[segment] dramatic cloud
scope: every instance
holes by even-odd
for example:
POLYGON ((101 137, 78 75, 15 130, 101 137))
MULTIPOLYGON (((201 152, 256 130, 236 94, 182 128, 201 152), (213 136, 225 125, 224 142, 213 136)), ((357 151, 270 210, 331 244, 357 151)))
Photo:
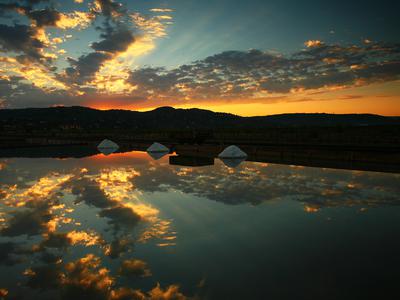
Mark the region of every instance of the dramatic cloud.
MULTIPOLYGON (((13 11, 28 18, 32 21, 32 25, 39 28, 46 27, 56 27, 62 29, 74 28, 76 27, 80 28, 84 28, 88 26, 90 22, 94 19, 94 15, 90 12, 74 11, 70 13, 63 13, 58 11, 52 7, 48 7, 40 9, 35 9, 32 7, 32 3, 21 4, 12 2, 7 4, 0 4, 0 17, 5 15, 7 11, 11 12, 13 11)), ((36 4, 40 2, 34 3, 36 4)))
POLYGON ((318 47, 323 45, 324 43, 322 41, 318 40, 309 40, 304 43, 307 47, 311 48, 312 47, 318 47))
POLYGON ((95 0, 93 4, 93 8, 95 12, 100 13, 107 17, 116 17, 120 16, 125 13, 125 9, 123 8, 122 4, 116 1, 110 0, 95 0))
MULTIPOLYGON (((398 80, 400 72, 400 44, 379 42, 363 38, 356 44, 328 43, 318 39, 307 40, 302 50, 289 54, 254 49, 246 51, 226 51, 186 64, 168 68, 137 63, 139 57, 147 54, 157 47, 157 40, 168 35, 168 26, 172 24, 172 8, 155 7, 143 12, 135 11, 115 0, 94 0, 80 6, 81 11, 65 11, 53 1, 11 1, 0 5, 0 17, 6 20, 0 27, 0 77, 2 81, 0 96, 0 106, 5 107, 46 106, 59 104, 70 105, 78 104, 99 107, 125 106, 131 108, 137 105, 143 108, 170 105, 194 106, 233 103, 268 103, 280 101, 291 102, 303 101, 317 94, 384 83, 398 80), (88 36, 80 33, 89 27, 98 34, 83 43, 77 41, 88 36), (75 51, 78 42, 81 48, 75 51)), ((342 94, 336 99, 346 99, 342 94)))
POLYGON ((0 24, 0 51, 5 52, 11 51, 20 54, 17 58, 20 60, 26 59, 35 61, 46 60, 42 53, 42 51, 45 46, 43 42, 38 39, 36 30, 30 26, 22 25, 17 25, 11 26, 0 24))
POLYGON ((154 8, 149 10, 152 12, 173 12, 173 11, 172 9, 164 8, 154 8))
POLYGON ((105 33, 101 34, 101 36, 103 39, 102 41, 93 43, 91 46, 94 50, 98 51, 111 52, 109 53, 121 52, 125 51, 129 46, 135 39, 132 31, 126 28, 118 28, 114 29, 110 28, 107 28, 105 33))
POLYGON ((114 207, 102 210, 100 213, 100 217, 105 217, 109 219, 109 224, 111 224, 117 228, 118 229, 122 226, 125 228, 131 229, 135 227, 138 223, 140 220, 140 216, 136 213, 132 209, 127 207, 117 206, 118 207, 114 207))
POLYGON ((92 79, 95 73, 99 71, 100 67, 108 60, 112 58, 112 56, 110 53, 100 52, 93 52, 86 55, 81 56, 77 61, 71 58, 68 59, 72 67, 66 68, 65 72, 68 78, 68 79, 81 84, 92 79))
MULTIPOLYGON (((65 90, 65 86, 47 75, 42 69, 35 66, 24 66, 23 68, 24 74, 17 69, 15 71, 19 76, 0 76, 0 98, 4 97, 12 106, 17 107, 31 106, 32 107, 45 105, 46 106, 51 106, 55 104, 62 104, 66 101, 77 104, 79 103, 79 97, 73 96, 65 90), (26 82, 28 78, 35 83, 26 82)), ((4 66, 3 65, 0 61, 0 66, 4 66)), ((9 65, 5 64, 6 68, 9 65)))
POLYGON ((83 84, 95 79, 95 75, 99 72, 106 62, 111 60, 121 53, 125 52, 135 41, 134 31, 132 27, 125 24, 123 20, 127 15, 125 10, 120 3, 109 0, 97 0, 92 4, 94 5, 93 9, 95 13, 100 13, 106 17, 106 20, 103 25, 96 28, 102 33, 100 35, 101 41, 92 43, 91 48, 95 51, 86 55, 82 55, 77 61, 71 58, 68 59, 71 65, 60 78, 64 78, 68 82, 72 82, 78 84, 83 84))
POLYGON ((136 88, 126 81, 129 76, 129 70, 133 69, 136 57, 145 54, 155 47, 154 40, 166 36, 166 25, 170 23, 172 17, 168 15, 169 9, 153 10, 152 13, 162 13, 162 15, 146 16, 130 11, 118 1, 106 0, 96 0, 88 3, 87 11, 76 11, 66 12, 57 10, 55 2, 51 1, 11 1, 5 4, 0 4, 1 17, 8 17, 7 13, 19 20, 29 21, 31 25, 9 24, 0 24, 0 51, 6 55, 0 58, 2 87, 0 103, 3 107, 8 105, 16 107, 24 106, 27 101, 30 106, 37 106, 67 103, 81 103, 85 97, 95 97, 99 94, 106 95, 110 93, 124 93, 126 97, 132 98, 131 92, 136 88), (98 20, 94 28, 99 32, 100 40, 91 42, 89 46, 89 51, 77 57, 64 56, 67 50, 58 48, 60 44, 67 43, 72 34, 59 35, 60 30, 75 29, 84 29, 98 20), (54 27, 58 36, 47 30, 54 27))
POLYGON ((57 11, 53 9, 44 9, 40 10, 35 10, 26 12, 26 15, 35 22, 36 26, 40 27, 47 26, 55 26, 57 22, 61 19, 61 14, 57 11))
MULTIPOLYGON (((110 80, 118 80, 125 90, 132 89, 119 98, 127 102, 137 99, 145 100, 154 105, 192 103, 208 101, 258 101, 268 101, 268 97, 295 93, 305 91, 318 91, 365 86, 374 83, 381 83, 398 80, 400 73, 400 45, 373 43, 367 45, 357 46, 321 45, 307 48, 288 57, 258 50, 225 52, 173 69, 146 67, 130 71, 125 79, 115 74, 116 78, 110 80)), ((66 68, 64 74, 58 76, 64 81, 81 85, 96 80, 100 84, 100 77, 96 76, 103 67, 134 44, 135 38, 131 32, 123 28, 113 28, 102 34, 103 40, 90 45, 95 51, 75 59, 68 58, 71 67, 66 68)))
POLYGON ((289 57, 256 50, 251 50, 246 52, 236 51, 230 51, 212 56, 200 61, 171 70, 160 68, 151 68, 139 69, 132 72, 128 81, 138 86, 137 93, 142 93, 148 97, 160 97, 180 99, 188 98, 196 100, 207 99, 222 99, 253 98, 265 96, 276 93, 288 93, 300 90, 305 90, 335 87, 341 88, 364 85, 377 82, 396 80, 400 78, 400 46, 376 43, 368 46, 352 46, 326 45, 312 41, 308 48, 289 57))
POLYGON ((130 260, 127 260, 123 261, 119 270, 119 274, 129 277, 144 277, 151 276, 151 272, 146 262, 143 261, 138 259, 134 259, 130 260))

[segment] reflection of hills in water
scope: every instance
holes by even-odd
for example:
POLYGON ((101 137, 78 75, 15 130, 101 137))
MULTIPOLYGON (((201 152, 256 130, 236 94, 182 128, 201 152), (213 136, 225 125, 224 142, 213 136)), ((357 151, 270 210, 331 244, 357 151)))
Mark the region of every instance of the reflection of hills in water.
POLYGON ((0 148, 0 157, 7 158, 16 158, 20 157, 31 158, 80 158, 87 157, 95 155, 99 153, 98 149, 96 147, 82 146, 54 146, 34 147, 12 148, 0 148))
POLYGON ((95 156, 79 160, 29 160, 9 159, 3 163, 0 169, 0 182, 6 186, 13 186, 14 179, 19 177, 20 185, 24 182, 32 182, 39 176, 44 176, 50 172, 58 172, 76 168, 89 170, 94 174, 103 170, 117 170, 110 173, 114 177, 118 174, 138 190, 144 192, 166 192, 171 189, 228 204, 236 204, 249 203, 256 205, 261 203, 287 199, 296 200, 314 208, 323 207, 350 206, 368 206, 395 205, 399 204, 400 200, 396 195, 400 194, 399 175, 394 174, 327 169, 292 166, 244 161, 236 168, 227 168, 223 162, 205 157, 196 157, 180 155, 166 156, 157 161, 152 160, 145 152, 114 153, 108 156, 95 156), (127 170, 132 170, 136 175, 132 176, 117 172, 122 167, 127 170), (208 166, 205 168, 197 168, 197 166, 208 166))
MULTIPOLYGON (((321 207, 352 206, 358 205, 363 206, 397 205, 400 201, 395 195, 400 194, 398 186, 399 175, 353 171, 345 171, 333 169, 298 167, 265 163, 256 163, 248 161, 227 161, 215 160, 205 155, 200 150, 195 153, 181 150, 182 154, 165 156, 168 153, 158 153, 161 157, 152 158, 159 160, 156 165, 150 168, 151 160, 145 158, 150 153, 141 152, 121 152, 109 155, 107 159, 119 159, 119 164, 133 168, 142 175, 135 177, 134 184, 138 189, 147 192, 165 192, 169 188, 228 204, 251 203, 255 205, 265 202, 286 198, 294 199, 303 203, 308 206, 311 213, 321 207), (134 158, 138 153, 142 153, 143 157, 139 159, 134 158), (201 166, 214 166, 211 168, 196 168, 201 166), (225 169, 226 165, 232 169, 225 169)), ((63 148, 48 147, 30 152, 31 149, 17 149, 19 155, 29 154, 33 157, 47 155, 63 157, 68 154, 72 154, 76 157, 89 154, 97 154, 96 149, 79 147, 63 148)), ((16 174, 7 174, 7 167, 2 167, 4 175, 0 177, 0 182, 7 183, 12 178, 21 177, 16 174)), ((335 165, 334 161, 323 162, 308 160, 308 165, 327 166, 335 165)), ((57 165, 55 160, 49 160, 48 170, 50 170, 57 165)), ((96 155, 94 165, 101 165, 100 157, 96 155)), ((84 163, 92 160, 91 156, 78 162, 84 163)), ((113 161, 105 160, 106 167, 112 166, 113 161)), ((294 158, 284 163, 297 162, 294 158)), ((274 157, 266 160, 277 161, 274 157)), ((249 160, 255 158, 250 156, 249 160)))
MULTIPOLYGON (((384 152, 377 152, 373 149, 369 150, 346 149, 341 148, 317 146, 309 148, 292 145, 293 146, 247 146, 243 145, 241 146, 248 154, 247 161, 266 163, 271 163, 291 165, 297 165, 324 168, 400 173, 400 164, 398 163, 399 155, 396 149, 388 150, 384 152)), ((6 148, 0 149, 0 157, 7 158, 23 157, 32 158, 82 158, 96 155, 100 152, 95 147, 85 146, 69 146, 65 147, 55 146, 49 147, 15 148, 6 148)), ((172 147, 178 157, 171 158, 170 163, 174 165, 191 166, 202 166, 213 164, 213 160, 224 147, 216 145, 176 145, 172 147)), ((124 153, 134 151, 144 151, 150 145, 146 144, 124 145, 114 153, 124 153)), ((168 153, 156 154, 148 152, 156 160, 161 158, 168 153)), ((226 166, 235 167, 238 162, 228 160, 226 166)))
POLYGON ((169 164, 171 165, 184 166, 195 167, 210 166, 214 165, 214 158, 197 156, 181 155, 177 155, 173 156, 169 156, 169 164))

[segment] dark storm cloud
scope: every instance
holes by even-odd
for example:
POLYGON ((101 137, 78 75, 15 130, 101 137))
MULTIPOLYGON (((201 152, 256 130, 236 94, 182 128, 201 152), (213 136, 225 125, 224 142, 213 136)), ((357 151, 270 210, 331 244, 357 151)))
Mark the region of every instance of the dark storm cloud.
POLYGON ((29 11, 26 14, 29 18, 33 20, 38 27, 51 26, 56 26, 57 21, 59 21, 61 17, 61 14, 57 11, 53 9, 49 8, 44 9, 29 11))
POLYGON ((37 235, 46 230, 47 223, 52 219, 52 215, 49 211, 48 205, 44 204, 32 209, 25 211, 16 211, 12 214, 7 227, 3 228, 0 232, 3 236, 13 237, 17 236, 24 235, 32 236, 37 235))
POLYGON ((20 54, 16 58, 19 63, 23 65, 29 65, 32 63, 38 63, 46 67, 50 72, 54 72, 57 68, 52 63, 54 59, 44 55, 44 50, 50 46, 48 44, 39 38, 39 33, 43 35, 43 32, 39 32, 40 29, 47 26, 56 26, 57 22, 61 19, 61 13, 52 8, 47 7, 39 10, 34 10, 33 6, 41 2, 48 2, 46 1, 22 1, 18 2, 12 2, 4 4, 0 4, 0 16, 5 16, 5 11, 14 11, 19 14, 24 15, 31 20, 32 26, 16 24, 12 25, 0 24, 0 51, 5 52, 13 52, 20 54))
POLYGON ((21 60, 25 59, 33 61, 44 61, 49 60, 42 55, 41 51, 45 46, 36 36, 37 33, 35 29, 29 26, 16 24, 12 26, 0 24, 0 51, 5 52, 12 52, 21 53, 23 54, 19 57, 21 60))
POLYGON ((111 59, 112 57, 111 53, 99 52, 93 52, 86 55, 82 55, 77 60, 70 58, 67 58, 71 66, 65 70, 66 76, 67 76, 66 80, 78 83, 83 83, 91 80, 95 74, 107 60, 111 59))
POLYGON ((120 229, 122 227, 127 229, 131 229, 135 227, 141 219, 139 215, 132 210, 131 208, 120 206, 104 209, 98 214, 102 217, 105 217, 109 219, 109 224, 114 225, 116 229, 120 229))
POLYGON ((129 45, 133 43, 135 39, 132 30, 125 28, 117 28, 115 29, 111 28, 107 28, 105 32, 101 34, 102 40, 98 42, 93 43, 91 46, 94 50, 99 51, 103 51, 112 53, 121 52, 125 51, 129 46, 129 45))
POLYGON ((185 81, 180 78, 179 72, 168 72, 162 68, 156 68, 146 67, 148 68, 143 68, 135 70, 136 71, 131 72, 131 79, 134 83, 139 85, 140 87, 145 88, 151 89, 158 92, 162 92, 170 90, 172 86, 181 81, 185 81))
POLYGON ((36 10, 32 7, 40 2, 48 2, 46 1, 28 1, 21 4, 17 2, 12 2, 4 4, 0 4, 0 16, 4 15, 5 11, 14 11, 20 14, 24 15, 33 21, 34 21, 35 25, 39 27, 48 26, 55 26, 57 21, 61 19, 61 15, 56 9, 47 7, 42 9, 36 10))
POLYGON ((121 4, 117 2, 110 0, 95 0, 96 3, 100 6, 102 14, 107 17, 114 16, 119 16, 125 13, 126 12, 121 4))

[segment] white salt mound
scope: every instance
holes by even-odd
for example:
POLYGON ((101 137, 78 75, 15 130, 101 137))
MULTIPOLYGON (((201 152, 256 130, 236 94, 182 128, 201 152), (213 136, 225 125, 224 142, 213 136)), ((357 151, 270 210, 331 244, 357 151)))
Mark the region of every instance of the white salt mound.
POLYGON ((147 152, 169 152, 169 148, 168 148, 165 146, 159 143, 156 142, 152 144, 147 150, 147 152))
POLYGON ((234 145, 231 145, 224 149, 218 156, 220 158, 246 158, 247 156, 247 154, 238 147, 234 145))
POLYGON ((119 147, 119 145, 112 141, 107 139, 103 140, 97 147, 99 149, 118 149, 119 147))

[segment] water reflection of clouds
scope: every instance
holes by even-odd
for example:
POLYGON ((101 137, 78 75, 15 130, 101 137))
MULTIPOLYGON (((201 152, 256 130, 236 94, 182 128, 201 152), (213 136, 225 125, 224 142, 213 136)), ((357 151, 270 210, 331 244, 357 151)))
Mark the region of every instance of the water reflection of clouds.
POLYGON ((55 232, 57 225, 61 222, 66 223, 71 222, 69 218, 65 217, 66 211, 64 205, 60 205, 60 200, 61 196, 60 192, 61 186, 73 177, 69 174, 64 175, 56 173, 50 173, 47 177, 43 177, 32 183, 31 187, 20 189, 17 184, 11 185, 6 188, 2 187, 5 194, 2 200, 2 209, 5 214, 5 218, 8 225, 2 227, 1 234, 5 236, 17 236, 25 234, 29 236, 36 235, 45 232, 55 232))
MULTIPOLYGON (((38 160, 10 159, 0 167, 0 178, 6 178, 0 184, 0 266, 27 265, 24 271, 26 285, 35 290, 58 290, 63 298, 83 297, 105 299, 187 299, 174 284, 164 289, 157 285, 147 293, 136 288, 120 286, 120 277, 139 277, 153 280, 148 263, 133 256, 133 248, 137 243, 154 242, 154 246, 162 247, 175 245, 177 241, 171 220, 162 218, 160 209, 144 200, 144 193, 178 191, 229 204, 251 203, 255 205, 260 203, 288 199, 299 201, 304 204, 305 212, 315 212, 324 207, 353 206, 373 207, 384 205, 399 205, 399 175, 311 168, 244 162, 236 169, 232 169, 217 161, 216 165, 199 168, 170 166, 165 158, 155 162, 144 153, 135 153, 126 155, 113 154, 105 158, 69 159, 65 160, 43 159, 38 160), (117 268, 109 267, 110 260, 116 261, 117 268), (99 217, 86 220, 88 214, 99 217)), ((3 290, 11 294, 16 293, 17 286, 3 290)))
POLYGON ((161 192, 173 189, 228 204, 250 203, 255 205, 265 202, 286 199, 296 200, 310 206, 319 207, 353 206, 358 205, 374 206, 387 205, 396 205, 400 203, 400 199, 396 196, 400 191, 399 183, 400 175, 392 174, 324 169, 244 162, 237 170, 229 169, 220 163, 208 168, 174 168, 163 166, 153 170, 141 170, 141 176, 134 179, 134 184, 141 190, 151 192, 161 192))
MULTIPOLYGON (((0 265, 9 266, 25 263, 31 266, 23 271, 27 287, 40 290, 59 290, 61 298, 96 299, 187 299, 175 284, 164 289, 157 285, 148 292, 128 287, 119 287, 118 276, 135 277, 147 277, 152 274, 146 262, 132 258, 122 260, 117 276, 110 275, 112 271, 103 265, 103 261, 107 256, 111 259, 123 258, 124 254, 132 251, 134 243, 158 238, 161 242, 164 234, 170 239, 169 221, 158 218, 159 211, 139 198, 131 181, 133 177, 140 175, 132 169, 102 169, 89 173, 90 168, 78 168, 72 164, 71 169, 65 174, 52 171, 53 165, 48 168, 45 176, 35 178, 35 174, 25 174, 29 181, 22 184, 17 180, 1 184, 2 197, 0 205, 2 222, 1 233, 2 239, 22 237, 28 235, 34 238, 23 242, 0 241, 0 265), (81 223, 68 215, 79 209, 81 203, 98 209, 98 216, 104 219, 106 228, 113 228, 114 234, 108 239, 106 233, 89 227, 84 230, 77 228, 81 223), (81 250, 75 247, 85 247, 89 253, 84 257, 67 262, 64 258, 71 250, 78 256, 81 250), (144 222, 142 233, 134 234, 137 227, 144 222), (66 195, 73 196, 74 201, 70 202, 66 200, 66 195)), ((14 286, 11 290, 11 295, 22 293, 14 286)), ((65 161, 56 163, 62 164, 65 169, 65 161)), ((13 172, 20 172, 16 168, 13 172)))

